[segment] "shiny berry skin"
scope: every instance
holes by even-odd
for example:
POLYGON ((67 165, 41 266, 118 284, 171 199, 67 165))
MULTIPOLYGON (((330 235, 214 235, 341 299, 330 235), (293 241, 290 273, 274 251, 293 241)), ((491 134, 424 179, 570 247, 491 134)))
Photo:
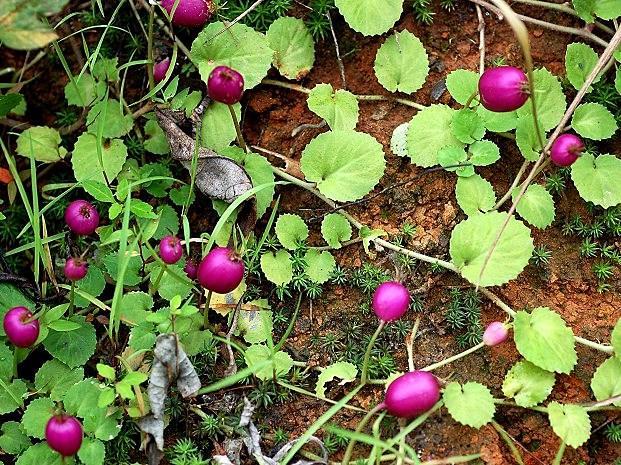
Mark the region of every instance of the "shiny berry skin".
MULTIPOLYGON (((179 0, 172 19, 172 25, 186 27, 201 27, 209 20, 212 14, 212 0, 179 0)), ((162 0, 161 4, 171 15, 176 0, 162 0)))
POLYGON ((489 324, 485 330, 482 339, 483 343, 488 346, 495 346, 500 344, 508 339, 509 332, 507 327, 504 323, 495 321, 489 324))
POLYGON ((480 78, 478 86, 481 103, 486 109, 496 112, 508 112, 516 110, 525 104, 528 98, 528 79, 525 73, 521 69, 510 66, 503 66, 494 68, 487 69, 480 78))
POLYGON ((372 303, 372 307, 375 313, 380 320, 387 322, 396 320, 402 317, 408 309, 410 302, 410 296, 407 288, 398 282, 391 281, 382 283, 376 290, 373 296, 372 303))
POLYGON ((38 338, 40 329, 38 320, 27 321, 34 316, 27 307, 12 307, 5 315, 3 321, 3 329, 9 341, 18 348, 27 348, 32 346, 38 338))
POLYGON ((389 413, 397 417, 409 419, 413 418, 429 410, 437 403, 440 398, 440 386, 436 377, 431 373, 424 371, 415 371, 406 373, 395 380, 388 387, 385 396, 384 404, 389 413))
POLYGON ((75 417, 65 414, 52 416, 48 421, 45 430, 45 437, 49 447, 57 452, 64 457, 72 456, 78 452, 81 446, 83 438, 83 429, 81 424, 75 417))
POLYGON ((170 58, 166 57, 166 58, 160 61, 155 63, 153 69, 154 79, 156 83, 160 82, 164 79, 169 68, 171 63, 170 58))
POLYGON ((195 260, 189 259, 188 258, 185 265, 184 270, 186 274, 191 280, 195 280, 197 276, 198 270, 198 265, 195 260))
POLYGON ((99 225, 100 218, 98 213, 94 206, 89 202, 85 200, 75 200, 69 204, 64 215, 65 222, 71 231, 76 234, 86 236, 92 234, 99 225))
POLYGON ((209 97, 218 102, 231 105, 240 101, 243 95, 244 83, 243 76, 238 72, 226 66, 218 66, 210 73, 208 80, 208 89, 209 97))
POLYGON ((550 152, 551 161, 558 166, 564 167, 572 165, 579 157, 585 149, 585 146, 581 138, 573 134, 561 134, 553 143, 550 152))
POLYGON ((80 280, 85 277, 88 271, 88 263, 84 260, 80 258, 75 258, 71 257, 66 260, 64 267, 64 274, 66 278, 70 281, 76 281, 80 280))
POLYGON ((198 280, 201 286, 213 292, 221 294, 226 294, 237 288, 243 279, 245 268, 242 258, 232 249, 223 247, 216 247, 209 252, 203 259, 199 265, 197 274, 198 280))
POLYGON ((167 264, 173 264, 179 261, 183 254, 183 248, 180 241, 177 237, 169 235, 164 237, 160 242, 159 249, 159 254, 161 259, 167 264))

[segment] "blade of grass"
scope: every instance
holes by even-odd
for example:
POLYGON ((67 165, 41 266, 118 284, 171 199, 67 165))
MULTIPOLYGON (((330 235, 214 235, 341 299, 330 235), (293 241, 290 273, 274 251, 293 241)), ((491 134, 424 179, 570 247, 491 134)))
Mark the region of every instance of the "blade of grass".
POLYGON ((266 360, 256 365, 243 369, 235 374, 222 379, 205 387, 200 389, 196 394, 199 395, 209 394, 234 385, 257 372, 272 364, 271 360, 266 360))

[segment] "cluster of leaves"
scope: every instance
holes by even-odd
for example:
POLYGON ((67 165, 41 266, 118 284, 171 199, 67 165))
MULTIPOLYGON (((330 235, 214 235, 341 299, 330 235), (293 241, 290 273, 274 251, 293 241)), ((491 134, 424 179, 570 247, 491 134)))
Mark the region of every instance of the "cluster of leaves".
POLYGON ((465 348, 479 344, 482 340, 483 330, 483 326, 480 319, 481 311, 480 305, 481 301, 478 293, 471 289, 464 291, 458 288, 455 288, 450 290, 450 300, 445 312, 445 320, 449 329, 455 333, 460 347, 465 348))

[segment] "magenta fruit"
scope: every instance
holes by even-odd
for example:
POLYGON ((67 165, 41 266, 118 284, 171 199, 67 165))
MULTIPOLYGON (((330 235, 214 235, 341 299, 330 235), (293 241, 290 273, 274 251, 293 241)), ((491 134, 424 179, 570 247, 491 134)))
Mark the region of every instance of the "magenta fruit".
POLYGON ((519 108, 525 103, 528 98, 528 79, 525 73, 521 69, 510 66, 503 66, 501 67, 491 68, 486 70, 481 77, 478 84, 481 103, 486 109, 496 112, 508 112, 513 111, 519 108))
POLYGON ((440 398, 440 386, 436 377, 431 373, 424 371, 415 371, 406 373, 395 380, 390 384, 386 392, 384 403, 389 413, 395 416, 408 419, 413 418, 429 410, 437 403, 440 398))
POLYGON ((183 254, 183 249, 180 241, 177 237, 169 235, 164 237, 160 242, 159 247, 159 254, 162 260, 167 264, 173 264, 179 261, 183 254))
POLYGON ((80 280, 85 277, 88 271, 88 265, 86 261, 81 258, 75 258, 71 257, 66 260, 64 267, 64 274, 67 279, 71 281, 76 281, 80 280))
POLYGON ((57 452, 64 457, 68 457, 77 453, 81 446, 83 438, 83 431, 81 423, 75 417, 65 414, 61 414, 54 416, 48 420, 45 430, 45 437, 49 447, 57 452))
POLYGON ((551 161, 558 166, 564 167, 572 165, 579 157, 585 149, 585 146, 582 140, 578 136, 571 134, 562 134, 553 142, 550 153, 551 161))
POLYGON ((390 281, 382 284, 377 288, 373 296, 372 303, 372 308, 379 319, 386 322, 397 320, 407 311, 410 303, 410 296, 407 288, 398 282, 390 281))
POLYGON ((509 332, 507 327, 504 323, 495 321, 489 324, 485 330, 482 339, 484 344, 488 346, 495 346, 500 344, 508 339, 509 332))
POLYGON ((168 57, 154 64, 153 70, 154 78, 155 82, 158 83, 162 81, 165 77, 171 63, 170 59, 168 57))
MULTIPOLYGON (((201 27, 210 19, 212 12, 212 0, 179 0, 172 19, 172 23, 177 26, 188 27, 201 27)), ((176 0, 162 0, 161 5, 171 14, 173 10, 176 0)))
POLYGON ((27 307, 13 307, 6 312, 3 321, 3 326, 5 334, 10 342, 17 347, 24 348, 31 347, 36 341, 39 335, 39 320, 35 320, 29 321, 33 315, 27 307))
POLYGON ((210 74, 208 80, 208 89, 209 97, 218 102, 231 105, 240 101, 243 95, 244 81, 243 76, 238 72, 226 66, 217 66, 210 74))
POLYGON ((70 230, 76 234, 85 236, 93 233, 99 225, 99 214, 93 205, 89 202, 85 200, 75 200, 69 204, 65 212, 64 218, 66 223, 70 230))
POLYGON ((198 270, 198 265, 195 260, 189 259, 188 258, 185 265, 184 270, 186 274, 191 280, 195 280, 197 276, 198 270))
POLYGON ((203 259, 198 268, 198 280, 201 286, 213 292, 221 294, 225 294, 230 292, 237 288, 243 279, 245 267, 242 259, 236 252, 229 248, 221 247, 216 247, 209 252, 203 259))

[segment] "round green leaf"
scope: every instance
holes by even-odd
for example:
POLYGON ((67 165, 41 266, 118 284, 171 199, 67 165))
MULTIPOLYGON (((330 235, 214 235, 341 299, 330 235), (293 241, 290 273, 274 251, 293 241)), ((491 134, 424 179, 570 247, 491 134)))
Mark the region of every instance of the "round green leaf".
POLYGON ((85 364, 94 353, 97 345, 96 333, 95 329, 91 323, 86 322, 86 318, 82 316, 74 315, 70 321, 80 324, 80 328, 69 332, 59 332, 51 330, 44 342, 45 349, 53 356, 71 368, 85 364))
POLYGON ((482 120, 478 114, 472 110, 468 109, 462 109, 454 112, 450 126, 456 138, 466 144, 472 144, 475 140, 479 140, 485 135, 485 128, 482 120))
POLYGON ((567 404, 563 405, 555 401, 550 403, 547 408, 549 420, 553 430, 566 444, 574 448, 578 448, 588 440, 591 434, 591 425, 588 413, 585 408, 578 405, 567 404))
POLYGON ((325 385, 330 382, 335 378, 338 378, 342 380, 339 384, 343 384, 355 380, 358 370, 354 364, 347 362, 336 362, 322 370, 317 379, 315 391, 318 397, 325 397, 325 385))
MULTIPOLYGON (((538 228, 543 229, 551 225, 555 216, 555 211, 554 200, 548 191, 541 185, 533 184, 528 187, 516 208, 519 215, 532 225, 538 228)), ((512 198, 514 202, 520 190, 517 186, 512 193, 512 198)))
POLYGON ((27 385, 20 379, 14 379, 10 384, 5 382, 6 386, 2 386, 0 389, 0 415, 13 412, 14 411, 23 405, 23 399, 28 391, 27 385))
POLYGON ((581 157, 571 166, 571 177, 581 197, 585 200, 605 208, 611 207, 621 203, 621 183, 617 182, 621 177, 621 161, 613 155, 601 155, 596 158, 592 155, 588 153, 583 153, 581 157))
POLYGON ((23 131, 17 139, 17 146, 16 150, 19 155, 29 158, 32 156, 36 161, 45 162, 55 162, 65 157, 67 150, 59 145, 61 142, 61 137, 58 131, 52 128, 40 126, 34 126, 23 131))
MULTIPOLYGON (((92 265, 88 267, 87 275, 84 278, 77 282, 76 289, 89 294, 94 297, 98 297, 103 291, 106 284, 104 274, 98 267, 92 265)), ((79 295, 75 295, 74 299, 76 307, 84 308, 91 304, 89 300, 79 295)))
MULTIPOLYGON (((471 70, 457 69, 448 74, 446 78, 446 85, 449 92, 455 101, 462 105, 465 105, 469 98, 478 90, 479 74, 471 70)), ((477 105, 476 99, 473 100, 470 105, 471 107, 477 105)))
MULTIPOLYGON (((516 129, 515 133, 516 139, 516 143, 521 153, 526 160, 531 161, 537 161, 543 148, 541 145, 537 136, 533 121, 531 117, 518 117, 516 124, 516 129)), ((542 140, 545 142, 547 138, 542 129, 541 136, 542 140)))
POLYGON ((46 442, 40 442, 31 446, 21 454, 15 463, 15 465, 65 465, 67 461, 59 454, 50 448, 46 442))
POLYGON ((614 116, 607 108, 600 104, 596 103, 586 103, 577 107, 572 118, 572 127, 577 133, 586 138, 594 140, 601 140, 609 138, 617 131, 617 124, 614 116))
MULTIPOLYGON (((176 296, 186 297, 190 294, 192 287, 192 283, 186 276, 180 265, 168 265, 166 270, 161 277, 159 284, 157 287, 157 292, 163 299, 170 300, 176 296)), ((161 267, 159 264, 155 263, 151 269, 149 277, 151 285, 154 286, 157 279, 160 273, 161 267)))
POLYGON ((450 126, 455 110, 445 105, 431 105, 431 106, 417 113, 412 119, 408 128, 407 141, 408 153, 413 163, 422 167, 430 167, 438 164, 438 153, 442 148, 450 146, 457 147, 463 147, 464 144, 456 138, 451 130, 450 126))
POLYGON ((294 250, 300 246, 308 238, 309 232, 307 225, 300 216, 293 214, 281 214, 276 222, 275 231, 278 239, 283 246, 284 247, 290 250, 294 250))
POLYGON ((303 20, 297 18, 284 16, 277 19, 271 24, 266 34, 269 45, 274 52, 274 59, 273 64, 283 76, 289 79, 301 79, 309 73, 314 63, 315 58, 314 41, 310 33, 303 20))
POLYGON ((602 19, 611 20, 617 18, 621 15, 621 3, 618 2, 618 0, 595 0, 594 12, 602 19))
MULTIPOLYGON (((234 123, 231 117, 228 105, 213 101, 215 102, 211 102, 203 114, 201 128, 201 137, 202 145, 211 149, 219 153, 230 145, 230 143, 236 139, 236 131, 234 123)), ((241 119, 241 105, 237 103, 232 106, 239 122, 241 119)))
POLYGON ((279 250, 277 253, 267 252, 262 255, 260 260, 261 268, 267 279, 278 286, 286 285, 293 279, 293 267, 290 254, 285 250, 279 250))
POLYGON ((87 116, 86 124, 88 127, 88 132, 94 135, 98 133, 99 124, 103 125, 103 130, 102 134, 104 138, 117 138, 125 135, 129 133, 133 127, 133 119, 131 115, 126 115, 123 108, 118 100, 114 99, 107 99, 97 103, 92 107, 87 116))
POLYGON ((480 104, 476 109, 477 114, 481 117, 487 130, 493 132, 506 132, 515 129, 518 121, 517 114, 515 111, 511 112, 495 112, 488 110, 480 104))
POLYGON ((487 286, 501 285, 518 276, 528 263, 534 248, 529 229, 522 222, 511 217, 493 252, 479 281, 479 276, 485 260, 503 224, 507 218, 507 214, 499 212, 491 212, 472 216, 458 224, 452 232, 450 243, 450 254, 453 262, 460 271, 463 277, 472 283, 487 286))
POLYGON ((410 94, 414 93, 422 87, 429 71, 429 62, 427 53, 421 41, 413 34, 406 29, 389 37, 379 49, 377 53, 374 68, 377 79, 383 87, 392 92, 398 91, 410 94))
POLYGON ((481 384, 474 382, 469 382, 462 385, 456 382, 452 382, 444 388, 443 398, 444 402, 451 416, 459 423, 476 428, 479 428, 492 421, 495 411, 495 405, 493 396, 487 387, 481 384))
POLYGON ((519 361, 509 371, 505 377, 502 387, 503 394, 509 398, 513 398, 517 405, 524 407, 531 407, 536 405, 545 400, 551 394, 555 381, 555 374, 539 367, 527 361, 519 361))
POLYGON ((45 362, 42 367, 38 370, 35 376, 35 386, 38 392, 45 394, 49 393, 52 400, 56 401, 60 401, 70 387, 82 380, 84 376, 84 370, 82 367, 70 368, 58 360, 55 359, 45 362))
MULTIPOLYGON (((560 80, 546 69, 542 68, 534 71, 534 83, 538 116, 542 129, 547 131, 555 127, 561 120, 567 107, 566 99, 561 86, 560 80)), ((526 117, 532 119, 532 106, 530 98, 523 106, 516 110, 518 117, 526 117)))
POLYGON ((73 79, 68 82, 64 89, 64 93, 69 105, 74 105, 82 107, 87 107, 91 105, 99 95, 100 97, 105 91, 105 83, 97 83, 93 77, 89 73, 85 73, 80 76, 73 76, 73 79))
POLYGON ((103 144, 101 148, 101 158, 103 162, 103 168, 100 162, 97 150, 97 139, 93 134, 84 133, 78 139, 75 144, 71 159, 74 175, 77 181, 93 180, 105 183, 106 181, 103 174, 104 168, 109 181, 113 181, 121 171, 126 160, 127 156, 127 149, 122 140, 118 139, 112 139, 103 144))
POLYGON ((16 455, 20 454, 24 450, 28 448, 31 444, 30 440, 24 432, 21 424, 14 421, 6 421, 1 425, 0 444, 0 449, 9 454, 16 455))
POLYGON ((271 66, 274 52, 270 47, 266 36, 245 25, 239 23, 229 26, 219 21, 208 24, 198 35, 191 46, 191 59, 197 67, 203 81, 207 82, 211 72, 215 67, 223 65, 231 67, 243 75, 246 89, 251 89, 260 83, 271 66))
POLYGON ((305 260, 307 264, 305 271, 311 281, 320 284, 322 284, 328 281, 333 271, 336 264, 335 260, 331 253, 327 251, 320 252, 315 249, 309 249, 305 255, 305 260))
POLYGON ((487 140, 477 140, 468 147, 468 161, 475 166, 488 166, 500 159, 500 149, 494 142, 487 140))
POLYGON ((8 347, 7 345, 2 342, 0 345, 0 380, 6 381, 10 381, 13 376, 13 360, 14 354, 13 349, 8 347))
POLYGON ((87 437, 85 437, 78 453, 78 456, 81 462, 85 465, 103 465, 105 456, 105 446, 100 440, 87 437))
POLYGON ((377 184, 383 174, 385 166, 383 147, 376 139, 368 134, 351 131, 334 131, 320 134, 308 144, 303 152, 301 160, 301 170, 309 181, 317 183, 317 187, 322 194, 335 201, 352 201, 360 199, 370 192, 377 184))
POLYGON ((469 216, 487 212, 493 208, 496 202, 496 196, 492 184, 477 174, 472 176, 468 177, 459 177, 456 186, 455 191, 457 202, 463 211, 469 216))
POLYGON ((447 170, 454 172, 461 177, 468 177, 474 175, 474 167, 467 161, 468 156, 464 149, 460 147, 448 146, 441 149, 438 153, 438 163, 447 170), (462 165, 460 164, 466 165, 457 167, 456 165, 462 165))
MULTIPOLYGON (((568 80, 576 90, 580 89, 599 60, 599 56, 589 45, 582 43, 572 43, 567 46, 565 61, 566 71, 568 80)), ((598 82, 601 77, 600 73, 596 78, 594 82, 598 82)), ((592 89, 590 86, 589 91, 592 89)))
POLYGON ((329 246, 337 249, 341 248, 342 243, 350 240, 352 236, 352 228, 350 223, 341 213, 332 213, 325 216, 322 222, 321 229, 322 235, 324 239, 329 246))
MULTIPOLYGON (((591 381, 591 388, 597 400, 602 401, 617 396, 621 395, 621 360, 615 356, 604 361, 596 370, 591 381)), ((621 401, 614 403, 617 406, 621 406, 621 401)))
POLYGON ((350 27, 366 36, 383 34, 389 30, 396 22, 400 17, 402 13, 404 0, 335 0, 335 5, 350 27))
POLYGON ((569 374, 577 362, 574 336, 572 331, 558 314, 545 307, 537 307, 530 313, 521 310, 516 314, 514 322, 514 339, 518 350, 522 356, 535 365, 546 370, 569 374))
POLYGON ((621 360, 621 319, 619 319, 616 324, 612 332, 611 337, 611 344, 613 347, 615 355, 621 360))
POLYGON ((262 344, 256 344, 249 346, 245 353, 245 360, 247 365, 251 368, 271 359, 272 364, 255 372, 255 376, 262 380, 272 379, 274 375, 279 376, 285 375, 293 366, 293 361, 290 355, 283 351, 279 351, 273 354, 269 348, 262 344))
POLYGON ((32 437, 43 439, 44 435, 45 427, 49 419, 52 417, 55 406, 54 402, 50 399, 46 397, 42 397, 33 400, 29 403, 22 417, 22 424, 27 434, 32 437))
POLYGON ((308 97, 307 104, 310 110, 325 120, 332 130, 353 130, 357 125, 359 114, 359 105, 356 96, 345 90, 341 89, 334 91, 331 84, 317 84, 311 91, 308 97))

